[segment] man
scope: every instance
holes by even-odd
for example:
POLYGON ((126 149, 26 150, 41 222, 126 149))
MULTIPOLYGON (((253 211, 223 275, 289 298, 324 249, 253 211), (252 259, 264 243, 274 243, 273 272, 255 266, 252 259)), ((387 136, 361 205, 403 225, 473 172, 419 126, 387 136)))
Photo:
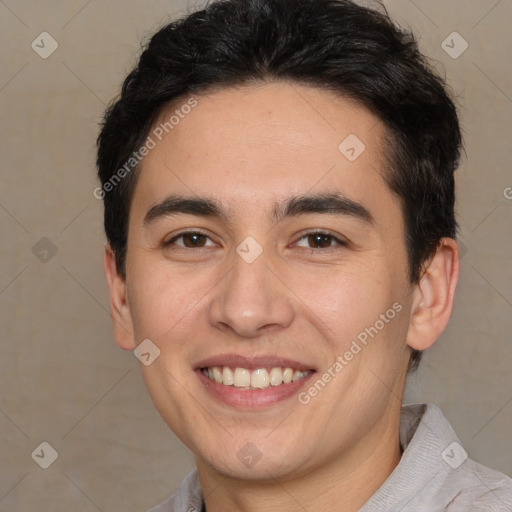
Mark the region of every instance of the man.
POLYGON ((197 469, 188 475, 177 493, 153 511, 429 511, 512 511, 512 480, 469 459, 442 412, 432 404, 401 408, 406 376, 447 326, 460 269, 454 212, 454 172, 458 162, 461 140, 456 110, 441 82, 424 61, 412 36, 397 29, 385 15, 344 0, 221 0, 163 28, 151 39, 138 64, 125 81, 120 98, 109 108, 98 142, 98 164, 108 241, 105 263, 116 342, 124 349, 137 351, 148 392, 164 420, 195 456, 197 469))

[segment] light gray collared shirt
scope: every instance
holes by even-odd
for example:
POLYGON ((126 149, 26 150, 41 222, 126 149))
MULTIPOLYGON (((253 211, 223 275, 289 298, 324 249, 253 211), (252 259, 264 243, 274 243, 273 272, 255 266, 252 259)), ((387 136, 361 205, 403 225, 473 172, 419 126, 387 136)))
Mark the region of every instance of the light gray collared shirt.
MULTIPOLYGON (((399 463, 384 483, 362 508, 359 512, 512 512, 512 479, 501 473, 481 465, 470 459, 445 416, 436 405, 430 403, 404 406, 402 410, 400 429, 400 442, 404 453, 399 463)), ((197 472, 194 468, 185 478, 177 492, 164 502, 153 508, 148 512, 201 512, 203 508, 203 497, 197 472)))

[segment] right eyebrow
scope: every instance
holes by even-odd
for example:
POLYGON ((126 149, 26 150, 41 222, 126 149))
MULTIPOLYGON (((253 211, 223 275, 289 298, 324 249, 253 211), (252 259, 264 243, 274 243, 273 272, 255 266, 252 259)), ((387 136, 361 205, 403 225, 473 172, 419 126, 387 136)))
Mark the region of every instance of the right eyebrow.
POLYGON ((187 214, 201 216, 215 217, 220 219, 229 224, 228 216, 225 211, 217 202, 205 197, 198 198, 175 195, 171 195, 155 205, 151 207, 144 217, 144 225, 147 225, 163 217, 171 216, 177 214, 187 214))

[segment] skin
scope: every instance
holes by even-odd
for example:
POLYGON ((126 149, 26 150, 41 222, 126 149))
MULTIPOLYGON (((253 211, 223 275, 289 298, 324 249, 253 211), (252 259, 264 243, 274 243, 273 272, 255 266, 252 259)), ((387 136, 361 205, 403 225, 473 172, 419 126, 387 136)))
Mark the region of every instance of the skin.
POLYGON ((364 107, 323 90, 295 84, 269 83, 226 89, 197 97, 198 104, 144 159, 131 206, 125 280, 119 274, 111 248, 106 247, 105 262, 116 341, 123 349, 132 350, 143 340, 149 337, 162 353, 150 366, 140 366, 153 402, 167 424, 194 453, 208 512, 231 510, 256 511, 301 510, 356 511, 373 495, 400 461, 399 418, 411 347, 422 351, 432 345, 448 323, 459 270, 457 243, 443 238, 435 255, 426 265, 419 284, 408 282, 404 226, 399 198, 384 184, 383 123, 364 107), (376 322, 396 302, 404 308, 305 406, 294 397, 260 410, 241 410, 211 399, 193 369, 205 357, 229 353, 251 356, 270 354, 307 363, 320 378, 349 347, 357 335, 376 322), (370 224, 350 215, 307 214, 285 218, 276 223, 268 217, 276 203, 296 194, 338 193, 365 206, 375 221, 370 224), (229 219, 183 214, 164 216, 145 224, 146 212, 171 194, 215 198, 225 206, 229 219), (367 147, 352 163, 337 148, 349 134, 355 134, 367 147), (264 251, 253 263, 246 263, 235 250, 250 235, 264 251), (185 230, 205 232, 201 248, 183 246, 191 239, 179 239, 169 246, 162 245, 185 230), (262 458, 249 468, 236 455, 248 441, 258 449, 262 458), (327 230, 347 244, 327 238, 327 247, 318 247, 305 234, 327 230))

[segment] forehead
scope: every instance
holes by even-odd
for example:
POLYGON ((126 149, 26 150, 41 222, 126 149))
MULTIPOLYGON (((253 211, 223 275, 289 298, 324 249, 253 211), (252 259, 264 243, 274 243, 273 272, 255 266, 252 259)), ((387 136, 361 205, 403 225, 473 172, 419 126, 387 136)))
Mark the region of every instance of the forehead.
POLYGON ((375 143, 385 133, 383 123, 367 109, 352 99, 342 97, 328 90, 290 83, 277 82, 257 84, 228 88, 194 97, 197 104, 193 109, 188 109, 186 98, 165 109, 153 127, 151 134, 160 136, 169 141, 173 140, 175 150, 194 150, 187 156, 201 158, 208 156, 212 161, 217 156, 223 161, 230 156, 236 157, 236 150, 239 146, 259 152, 262 145, 268 145, 270 151, 265 155, 260 154, 260 162, 274 158, 301 156, 317 156, 327 151, 326 156, 333 161, 340 157, 339 143, 349 134, 367 142, 374 157, 375 143), (170 119, 175 125, 169 126, 170 119))
POLYGON ((196 96, 193 103, 187 97, 163 111, 149 133, 155 144, 143 161, 134 199, 134 206, 145 204, 146 212, 149 206, 163 200, 170 193, 218 197, 226 206, 226 210, 247 215, 261 210, 266 201, 270 205, 293 195, 302 195, 308 192, 322 193, 335 191, 355 200, 370 202, 376 207, 398 202, 382 178, 385 162, 383 146, 385 131, 383 123, 367 109, 353 101, 326 90, 290 83, 267 83, 226 89, 196 96))

